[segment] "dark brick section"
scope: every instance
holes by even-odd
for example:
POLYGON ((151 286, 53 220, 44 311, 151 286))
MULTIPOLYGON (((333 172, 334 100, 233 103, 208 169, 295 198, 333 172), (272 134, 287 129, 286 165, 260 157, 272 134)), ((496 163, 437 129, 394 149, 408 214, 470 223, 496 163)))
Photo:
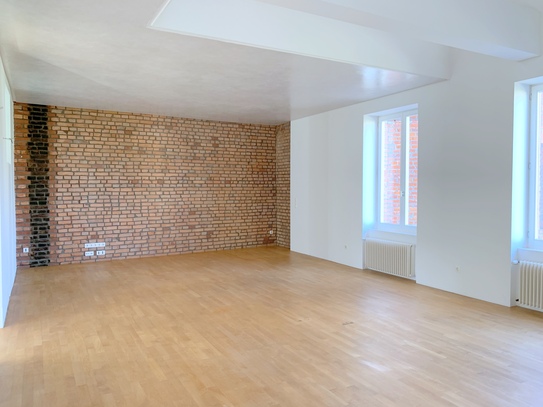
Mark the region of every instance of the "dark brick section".
POLYGON ((28 140, 27 144, 28 156, 28 192, 30 215, 30 259, 29 263, 30 267, 47 266, 50 261, 50 235, 49 194, 49 147, 48 124, 48 107, 40 105, 28 105, 28 140))

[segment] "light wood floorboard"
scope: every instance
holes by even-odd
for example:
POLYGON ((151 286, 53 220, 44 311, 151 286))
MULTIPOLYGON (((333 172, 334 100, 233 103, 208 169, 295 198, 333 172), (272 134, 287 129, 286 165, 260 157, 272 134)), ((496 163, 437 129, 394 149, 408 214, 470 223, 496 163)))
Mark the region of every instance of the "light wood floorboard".
POLYGON ((409 281, 369 271, 362 271, 276 248, 262 248, 19 270, 13 292, 6 327, 0 331, 0 407, 35 406, 456 406, 543 406, 543 313, 503 307, 424 287, 409 281))

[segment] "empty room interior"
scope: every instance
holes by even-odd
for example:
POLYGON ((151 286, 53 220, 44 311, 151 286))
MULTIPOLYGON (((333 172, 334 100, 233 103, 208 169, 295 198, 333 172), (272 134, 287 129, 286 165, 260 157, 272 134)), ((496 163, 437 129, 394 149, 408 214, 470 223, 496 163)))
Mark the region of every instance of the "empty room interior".
POLYGON ((542 406, 543 402, 543 4, 540 0, 289 0, 81 0, 29 1, 0 0, 0 406, 542 406))

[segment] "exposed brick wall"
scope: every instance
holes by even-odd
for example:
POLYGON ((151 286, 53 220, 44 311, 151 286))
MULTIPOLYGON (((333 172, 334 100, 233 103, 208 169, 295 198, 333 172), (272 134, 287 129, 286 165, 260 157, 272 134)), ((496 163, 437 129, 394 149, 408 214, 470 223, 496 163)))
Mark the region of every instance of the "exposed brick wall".
POLYGON ((290 123, 286 123, 277 127, 276 146, 276 168, 277 177, 276 181, 277 197, 277 245, 283 247, 290 248, 290 123))
MULTIPOLYGON (((234 248, 273 244, 278 233, 276 227, 276 176, 284 177, 280 170, 276 175, 276 137, 281 140, 277 126, 254 125, 206 121, 157 116, 59 107, 48 107, 49 192, 48 207, 50 219, 50 264, 56 264, 234 248), (84 245, 88 242, 106 242, 106 256, 84 257, 84 245)), ((22 247, 30 245, 29 164, 29 105, 15 103, 15 112, 18 265, 29 265, 29 256, 22 253, 22 247)))
POLYGON ((16 219, 17 241, 17 264, 20 266, 30 266, 30 253, 26 254, 22 254, 22 248, 25 247, 29 248, 31 243, 31 221, 29 196, 30 182, 29 177, 31 176, 29 168, 30 159, 30 155, 28 147, 29 139, 29 132, 28 128, 29 120, 29 105, 23 105, 25 106, 14 104, 14 131, 15 135, 14 144, 14 155, 16 198, 16 219))

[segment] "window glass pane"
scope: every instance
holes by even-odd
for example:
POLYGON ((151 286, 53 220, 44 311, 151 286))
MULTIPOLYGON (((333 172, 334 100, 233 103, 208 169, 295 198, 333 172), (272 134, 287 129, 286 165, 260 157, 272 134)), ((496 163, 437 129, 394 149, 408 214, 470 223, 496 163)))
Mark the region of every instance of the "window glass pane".
POLYGON ((543 91, 537 92, 536 119, 536 183, 535 187, 536 189, 535 200, 536 198, 535 207, 535 223, 536 221, 535 230, 535 239, 543 239, 543 198, 542 194, 543 188, 542 181, 543 183, 543 165, 542 167, 543 159, 543 91))
POLYGON ((395 224, 400 225, 401 205, 401 158, 402 120, 400 118, 394 119, 384 120, 381 125, 381 194, 380 198, 381 204, 381 223, 395 224))
POLYGON ((408 141, 407 154, 407 177, 406 179, 407 201, 406 205, 407 209, 406 223, 410 226, 417 226, 417 210, 418 176, 418 114, 407 116, 408 141))

